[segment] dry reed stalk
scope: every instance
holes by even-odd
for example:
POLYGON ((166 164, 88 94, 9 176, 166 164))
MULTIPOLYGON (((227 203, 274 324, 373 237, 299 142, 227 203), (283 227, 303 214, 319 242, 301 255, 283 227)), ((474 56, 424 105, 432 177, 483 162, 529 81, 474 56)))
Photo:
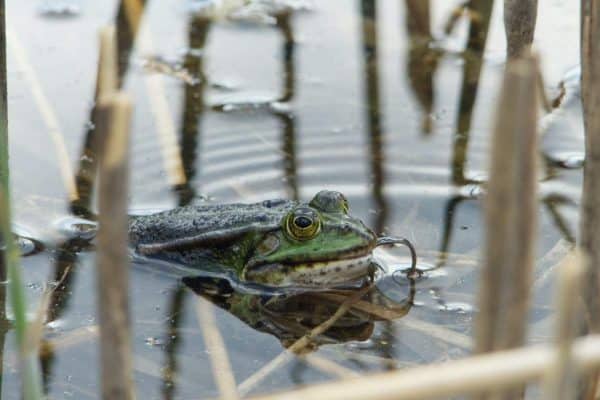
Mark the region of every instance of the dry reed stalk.
MULTIPOLYGON (((512 60, 507 65, 492 141, 491 167, 485 212, 487 231, 479 297, 480 310, 476 322, 476 336, 475 351, 479 353, 516 347, 522 345, 525 338, 530 286, 534 264, 536 219, 537 108, 537 94, 536 89, 537 59, 528 53, 521 58, 512 60)), ((514 397, 514 393, 506 396, 514 397)))
POLYGON ((54 145, 57 157, 61 177, 70 201, 74 201, 78 199, 78 195, 75 183, 74 174, 61 127, 51 102, 46 95, 24 48, 20 42, 17 36, 9 26, 6 30, 7 41, 15 61, 24 80, 31 91, 35 103, 46 126, 49 135, 54 145))
POLYGON ((558 280, 558 286, 556 306, 558 313, 556 336, 557 353, 553 364, 546 376, 544 399, 552 400, 574 399, 577 380, 576 367, 575 369, 572 351, 573 342, 576 337, 581 317, 578 300, 581 292, 582 280, 584 272, 585 262, 580 253, 575 253, 567 258, 562 264, 558 280))
MULTIPOLYGON (((581 333, 592 332, 600 332, 600 299, 598 295, 600 288, 600 210, 598 206, 600 202, 600 39, 600 1, 594 0, 581 0, 581 87, 584 117, 585 137, 585 153, 584 176, 580 215, 581 248, 587 258, 587 266, 584 291, 584 299, 586 318, 580 329, 581 333)), ((595 391, 597 373, 595 377, 583 385, 579 391, 578 398, 590 398, 595 391)))
POLYGON ((144 3, 140 0, 122 0, 125 10, 126 17, 129 25, 132 31, 137 31, 143 13, 144 7, 144 3))
POLYGON ((430 15, 431 13, 429 0, 405 0, 405 6, 407 9, 407 13, 410 15, 411 19, 406 21, 409 27, 408 31, 419 35, 423 38, 430 38, 430 15))
POLYGON ((322 334, 326 331, 351 309, 353 305, 363 297, 373 287, 367 286, 346 299, 332 316, 295 342, 285 351, 280 354, 241 383, 239 384, 238 389, 239 394, 244 396, 257 386, 261 382, 274 371, 283 365, 288 361, 292 359, 294 354, 300 354, 311 343, 313 339, 322 334))
POLYGON ((96 101, 101 103, 111 95, 118 89, 117 57, 116 36, 116 31, 114 26, 108 26, 100 29, 100 48, 98 64, 96 101))
POLYGON ((213 374, 215 380, 220 394, 220 399, 227 400, 236 400, 240 398, 238 393, 235 379, 222 337, 218 329, 215 317, 210 303, 201 297, 198 297, 196 305, 197 318, 202 331, 206 347, 210 356, 213 374))
POLYGON ((537 6, 538 0, 504 0, 504 22, 506 34, 507 46, 507 54, 509 58, 513 58, 517 57, 530 48, 533 41, 537 15, 537 6))
MULTIPOLYGON (((342 400, 422 400, 446 398, 479 393, 483 390, 497 390, 517 387, 527 383, 540 381, 546 373, 549 365, 556 359, 557 350, 555 345, 548 344, 473 356, 462 360, 450 361, 407 369, 364 376, 360 378, 314 385, 290 391, 263 396, 252 397, 251 400, 311 400, 315 399, 342 400)), ((575 368, 582 371, 600 367, 600 335, 592 335, 576 340, 573 345, 572 351, 575 368)))
POLYGON ((102 142, 99 147, 100 170, 99 183, 99 230, 97 238, 97 268, 98 308, 100 332, 100 347, 102 367, 102 387, 103 399, 131 399, 135 398, 132 374, 131 345, 130 339, 128 297, 128 270, 129 266, 127 248, 127 182, 128 178, 127 159, 131 110, 131 102, 126 94, 118 93, 104 97, 98 109, 99 115, 97 127, 99 137, 102 142))
POLYGON ((521 345, 524 335, 524 322, 527 310, 529 287, 534 258, 536 203, 536 127, 537 113, 535 89, 537 60, 531 55, 526 58, 512 61, 507 67, 492 143, 493 150, 488 192, 486 200, 486 223, 487 227, 485 260, 480 291, 480 310, 477 327, 476 351, 483 352, 521 345))
POLYGON ((129 324, 128 296, 128 262, 126 245, 127 241, 127 153, 131 105, 126 95, 116 93, 118 78, 117 69, 115 29, 106 27, 100 31, 100 51, 97 84, 98 117, 97 126, 100 164, 99 197, 99 221, 97 267, 98 305, 102 370, 102 390, 104 398, 129 399, 134 398, 129 324))

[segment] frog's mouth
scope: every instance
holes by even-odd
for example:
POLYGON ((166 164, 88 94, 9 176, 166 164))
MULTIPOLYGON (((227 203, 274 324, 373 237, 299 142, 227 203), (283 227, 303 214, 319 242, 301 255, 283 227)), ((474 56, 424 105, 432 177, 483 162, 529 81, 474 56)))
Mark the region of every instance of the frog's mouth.
POLYGON ((371 251, 376 247, 381 246, 400 245, 405 246, 409 249, 411 257, 411 267, 407 271, 407 277, 412 280, 420 276, 420 272, 417 268, 417 257, 415 248, 410 241, 404 238, 384 236, 377 238, 375 246, 370 246, 356 250, 345 257, 328 260, 304 261, 290 264, 286 263, 262 263, 257 260, 251 260, 245 267, 240 278, 246 281, 259 283, 274 286, 285 286, 328 287, 355 282, 372 274, 374 264, 371 251))
POLYGON ((258 265, 245 269, 242 276, 242 280, 276 286, 295 286, 316 287, 333 286, 356 281, 367 276, 371 270, 372 260, 372 255, 369 253, 341 259, 305 262, 293 264, 270 263, 266 264, 258 265))

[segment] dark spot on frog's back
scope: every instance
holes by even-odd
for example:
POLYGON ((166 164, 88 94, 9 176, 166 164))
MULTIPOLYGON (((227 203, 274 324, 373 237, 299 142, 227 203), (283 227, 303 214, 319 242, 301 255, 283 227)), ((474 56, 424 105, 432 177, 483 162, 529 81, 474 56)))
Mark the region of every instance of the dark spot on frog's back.
POLYGON ((259 214, 258 216, 257 214, 256 221, 259 222, 266 222, 270 219, 269 218, 266 214, 259 214))

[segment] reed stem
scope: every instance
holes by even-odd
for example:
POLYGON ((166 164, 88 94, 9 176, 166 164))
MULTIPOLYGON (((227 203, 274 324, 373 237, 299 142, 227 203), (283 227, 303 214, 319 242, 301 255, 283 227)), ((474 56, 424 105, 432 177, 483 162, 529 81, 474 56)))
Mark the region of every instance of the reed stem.
MULTIPOLYGON (((554 344, 548 344, 503 351, 470 357, 466 359, 444 362, 395 371, 372 374, 359 378, 314 385, 290 391, 250 398, 254 400, 318 400, 324 399, 333 400, 422 400, 447 398, 503 389, 515 388, 526 383, 533 383, 541 380, 547 372, 548 367, 556 357, 557 351, 554 344)), ((600 367, 600 335, 592 335, 575 341, 572 348, 574 367, 581 371, 600 367)))
MULTIPOLYGON (((595 332, 600 332, 600 300, 598 294, 600 290, 600 210, 598 206, 600 202, 600 39, 600 1, 594 0, 581 0, 581 90, 583 106, 585 137, 585 158, 583 187, 580 216, 581 248, 587 258, 587 266, 584 291, 585 319, 580 328, 580 333, 595 332)), ((597 372, 592 378, 579 387, 577 399, 588 399, 594 396, 597 378, 597 372)))
POLYGON ((102 385, 103 399, 135 399, 133 386, 128 299, 129 268, 127 248, 128 237, 127 232, 127 162, 128 134, 131 112, 131 104, 127 95, 118 93, 104 99, 99 108, 98 134, 104 142, 100 146, 99 219, 99 230, 97 240, 98 305, 100 332, 100 344, 102 364, 102 385))
MULTIPOLYGON (((537 59, 529 54, 521 58, 510 61, 506 68, 501 98, 492 140, 491 166, 485 213, 487 230, 479 299, 480 309, 476 323, 476 352, 480 353, 517 347, 522 345, 525 339, 530 287, 533 269, 536 238, 537 186, 536 172, 537 148, 537 59)), ((520 396, 507 394, 509 399, 520 396)))
POLYGON ((536 113, 536 59, 530 56, 524 59, 511 62, 507 68, 493 137, 491 169, 486 204, 486 248, 480 293, 480 311, 477 325, 476 352, 484 352, 521 345, 525 334, 525 320, 528 303, 528 293, 533 261, 536 215, 536 113))
POLYGON ((129 266, 127 247, 128 238, 127 225, 127 202, 129 129, 132 105, 127 95, 116 90, 118 80, 117 70, 115 32, 113 28, 104 28, 100 35, 100 61, 98 73, 98 116, 97 127, 99 158, 99 230, 97 238, 97 279, 100 338, 102 394, 105 399, 127 400, 135 398, 132 374, 132 352, 130 338, 128 296, 129 266))
POLYGON ((504 21, 507 44, 507 57, 514 58, 519 56, 529 49, 533 41, 536 23, 537 13, 537 6, 538 0, 504 0, 504 21))
POLYGON ((544 399, 553 400, 574 399, 577 380, 577 371, 574 365, 572 350, 574 341, 577 335, 577 329, 580 325, 581 315, 578 302, 581 289, 585 264, 580 253, 571 254, 562 264, 558 276, 558 285, 556 307, 558 315, 556 327, 556 340, 557 352, 555 360, 546 377, 544 399))
MULTIPOLYGON (((25 293, 20 272, 19 257, 18 249, 14 241, 11 226, 11 213, 9 171, 8 131, 7 88, 5 4, 3 0, 0 0, 0 230, 0 243, 5 247, 0 256, 0 272, 2 283, 8 278, 8 287, 14 319, 14 327, 19 356, 19 360, 23 397, 26 400, 42 399, 42 389, 39 362, 37 355, 38 343, 29 343, 26 313, 27 309, 25 293)), ((3 323, 5 318, 4 290, 0 306, 1 318, 3 323)))

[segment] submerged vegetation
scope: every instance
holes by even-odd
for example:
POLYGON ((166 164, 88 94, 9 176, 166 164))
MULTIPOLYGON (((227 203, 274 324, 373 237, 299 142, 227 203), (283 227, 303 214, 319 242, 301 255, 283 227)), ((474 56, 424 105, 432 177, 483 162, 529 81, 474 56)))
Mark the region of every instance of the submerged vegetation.
POLYGON ((538 5, 537 0, 455 1, 434 0, 315 2, 296 0, 197 1, 171 2, 118 0, 114 13, 104 2, 46 4, 36 9, 25 3, 0 4, 0 220, 3 248, 0 266, 0 398, 94 398, 353 399, 430 399, 470 395, 480 398, 595 399, 600 364, 599 307, 598 161, 600 52, 600 5, 595 0, 581 0, 581 12, 572 4, 538 5), (580 59, 569 59, 568 50, 543 47, 548 34, 560 47, 562 36, 581 37, 580 59), (359 284, 329 287, 339 279, 318 278, 343 268, 361 268, 359 284), (348 245, 352 223, 369 242, 366 254, 348 245), (128 243, 135 220, 152 226, 146 241, 128 243), (204 265, 208 259, 236 266, 235 274, 204 265), (550 33, 557 23, 541 17, 582 19, 550 33), (381 246, 386 244, 407 244, 411 253, 381 246), (185 262, 201 254, 202 268, 185 262), (507 41, 493 36, 498 22, 507 41), (205 214, 184 212, 158 213, 169 209, 201 211, 205 214), (568 72, 569 63, 580 63, 580 72, 568 72), (564 51, 558 72, 552 63, 564 51), (267 214, 283 203, 286 212, 267 214), (271 284, 292 283, 278 291, 271 284))

